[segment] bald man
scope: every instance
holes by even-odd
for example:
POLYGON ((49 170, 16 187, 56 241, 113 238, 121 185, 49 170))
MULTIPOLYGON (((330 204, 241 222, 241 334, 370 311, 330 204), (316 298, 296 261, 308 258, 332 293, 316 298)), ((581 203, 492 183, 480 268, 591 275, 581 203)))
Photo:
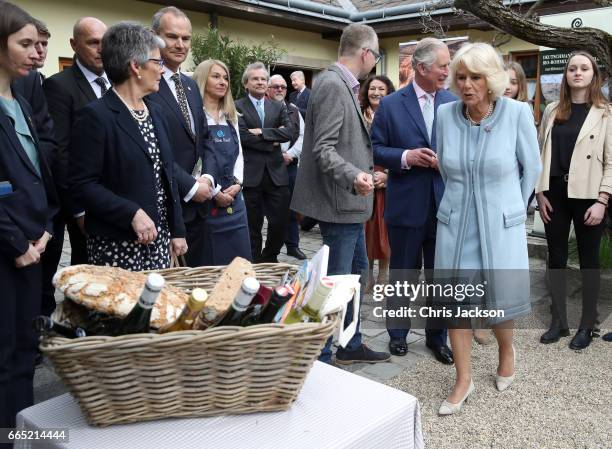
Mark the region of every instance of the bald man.
POLYGON ((107 28, 103 22, 93 17, 83 17, 75 23, 70 44, 74 52, 74 62, 71 67, 44 80, 43 86, 50 113, 54 123, 55 136, 58 143, 57 161, 54 167, 55 181, 62 209, 56 222, 56 237, 61 245, 63 238, 63 228, 65 223, 69 232, 71 247, 71 265, 87 263, 86 240, 82 231, 84 218, 82 211, 70 201, 67 182, 68 162, 68 148, 76 112, 84 106, 102 96, 111 86, 103 67, 101 56, 101 45, 102 37, 107 28), (57 233, 61 226, 61 233, 57 233))

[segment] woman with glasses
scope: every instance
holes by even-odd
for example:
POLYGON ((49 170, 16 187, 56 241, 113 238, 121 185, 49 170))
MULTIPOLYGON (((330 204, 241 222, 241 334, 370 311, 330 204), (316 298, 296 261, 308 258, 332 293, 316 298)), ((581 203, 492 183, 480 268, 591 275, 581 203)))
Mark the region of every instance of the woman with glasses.
POLYGON ((213 197, 214 204, 206 220, 205 236, 206 244, 205 265, 228 265, 236 256, 251 260, 251 249, 246 209, 242 193, 242 187, 244 163, 238 128, 238 113, 235 106, 230 88, 229 70, 223 62, 215 60, 206 60, 198 65, 194 72, 193 78, 196 82, 203 98, 205 112, 208 123, 209 135, 215 154, 217 180, 221 190, 213 197))
POLYGON ((144 100, 145 96, 158 90, 163 67, 159 49, 164 47, 164 42, 138 23, 121 22, 108 29, 102 40, 102 56, 105 71, 114 87, 104 96, 82 109, 75 125, 70 147, 70 182, 75 212, 85 212, 88 260, 90 264, 114 266, 136 271, 168 268, 172 255, 183 255, 187 249, 177 185, 174 179, 172 150, 166 123, 159 106, 144 100))

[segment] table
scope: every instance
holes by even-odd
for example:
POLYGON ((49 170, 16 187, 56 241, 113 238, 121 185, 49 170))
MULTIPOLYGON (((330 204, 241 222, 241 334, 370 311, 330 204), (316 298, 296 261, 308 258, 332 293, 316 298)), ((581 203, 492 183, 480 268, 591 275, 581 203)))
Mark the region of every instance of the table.
POLYGON ((116 448, 143 449, 189 449, 193 448, 220 449, 269 449, 273 448, 292 449, 375 449, 423 449, 423 444, 419 403, 415 397, 390 387, 320 362, 315 362, 296 401, 289 411, 203 418, 170 419, 97 428, 87 424, 74 398, 67 393, 23 410, 17 415, 17 427, 26 430, 57 428, 69 428, 69 443, 49 441, 35 444, 25 441, 16 442, 15 449, 52 449, 61 448, 112 449, 116 448))

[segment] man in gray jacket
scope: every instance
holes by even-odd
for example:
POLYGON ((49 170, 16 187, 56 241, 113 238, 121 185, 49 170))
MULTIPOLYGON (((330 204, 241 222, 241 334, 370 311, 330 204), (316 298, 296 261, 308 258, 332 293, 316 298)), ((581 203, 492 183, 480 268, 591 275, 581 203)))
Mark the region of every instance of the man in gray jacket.
MULTIPOLYGON (((338 61, 318 77, 312 91, 307 113, 303 149, 291 206, 295 211, 318 220, 324 244, 329 246, 328 274, 361 274, 362 294, 364 290, 368 267, 363 223, 372 215, 373 201, 373 152, 368 132, 358 104, 359 80, 365 78, 380 59, 377 35, 371 27, 360 24, 352 24, 344 29, 340 41, 338 61)), ((373 351, 362 343, 359 328, 347 346, 337 350, 336 363, 349 364, 356 362, 386 362, 391 356, 387 353, 373 351)), ((329 340, 320 357, 321 361, 331 363, 331 343, 329 340)), ((352 309, 346 316, 352 316, 352 309)))

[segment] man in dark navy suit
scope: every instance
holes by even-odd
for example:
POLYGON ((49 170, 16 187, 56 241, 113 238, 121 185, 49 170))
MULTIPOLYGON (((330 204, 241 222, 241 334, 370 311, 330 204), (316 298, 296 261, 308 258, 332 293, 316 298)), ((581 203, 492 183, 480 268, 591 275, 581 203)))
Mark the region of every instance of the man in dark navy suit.
POLYGON ((160 50, 166 69, 160 82, 159 91, 148 96, 148 99, 162 106, 170 126, 171 139, 175 162, 175 176, 177 180, 187 235, 188 251, 185 257, 188 266, 202 266, 204 262, 204 226, 209 207, 209 201, 220 189, 215 187, 214 173, 210 173, 208 167, 214 167, 214 152, 208 137, 208 128, 203 109, 203 102, 197 84, 192 79, 181 72, 180 67, 187 57, 191 44, 192 26, 187 16, 179 9, 171 6, 160 9, 153 17, 152 25, 153 31, 165 42, 166 47, 160 50))
POLYGON ((310 95, 310 89, 306 87, 305 82, 305 77, 303 71, 295 71, 291 73, 290 77, 293 87, 295 91, 291 93, 289 98, 289 102, 294 105, 298 108, 304 120, 306 116, 307 107, 310 95))
POLYGON ((102 37, 107 28, 104 23, 94 17, 85 17, 78 20, 73 29, 73 36, 70 40, 70 44, 75 53, 74 62, 72 66, 48 78, 42 83, 50 114, 53 120, 55 136, 58 144, 57 158, 55 162, 53 171, 62 211, 56 222, 56 229, 62 229, 58 236, 58 241, 63 242, 64 222, 68 230, 71 246, 71 265, 87 263, 86 239, 83 230, 84 214, 77 205, 73 204, 68 189, 68 151, 74 122, 78 111, 87 104, 99 98, 110 89, 111 85, 104 71, 100 54, 102 37))
MULTIPOLYGON (((435 124, 436 109, 440 104, 455 101, 456 97, 444 89, 450 58, 448 49, 442 41, 432 38, 424 38, 416 47, 412 62, 415 73, 414 81, 404 88, 384 98, 376 113, 371 133, 375 163, 389 169, 385 215, 391 250, 390 266, 393 284, 402 269, 414 274, 424 266, 427 274, 434 266, 436 227, 436 213, 444 191, 444 185, 437 166, 435 124)), ((446 342, 448 333, 442 320, 427 319, 426 344, 439 362, 453 364, 452 353, 446 342)), ((392 354, 401 356, 407 353, 406 337, 410 327, 410 319, 395 319, 386 321, 390 338, 389 348, 392 354)), ((389 298, 388 307, 394 309, 406 305, 399 298, 389 298)))

